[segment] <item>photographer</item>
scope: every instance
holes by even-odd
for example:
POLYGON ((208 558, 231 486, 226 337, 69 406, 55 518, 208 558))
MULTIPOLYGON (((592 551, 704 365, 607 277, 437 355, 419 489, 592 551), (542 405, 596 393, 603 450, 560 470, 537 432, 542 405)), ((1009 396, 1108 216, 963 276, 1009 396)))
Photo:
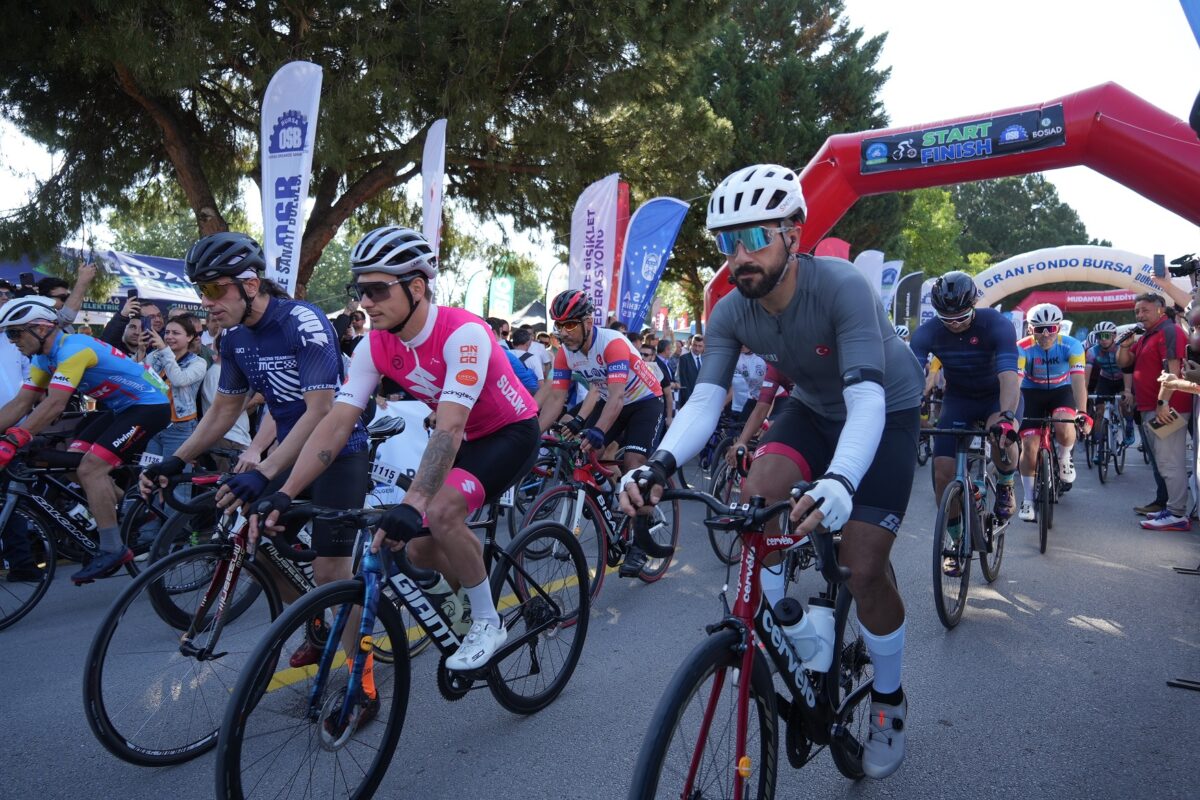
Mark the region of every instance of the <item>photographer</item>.
POLYGON ((97 275, 97 268, 94 263, 81 261, 78 266, 76 283, 72 289, 63 278, 53 277, 46 277, 36 283, 37 294, 54 300, 57 311, 59 327, 68 333, 73 332, 71 327, 78 315, 89 287, 97 275))
POLYGON ((154 302, 141 300, 136 296, 131 296, 126 301, 120 312, 112 317, 102 331, 100 339, 125 353, 136 357, 140 341, 136 339, 130 342, 128 338, 131 321, 138 321, 137 329, 139 336, 144 321, 148 323, 149 329, 161 335, 164 327, 164 320, 162 312, 154 302))

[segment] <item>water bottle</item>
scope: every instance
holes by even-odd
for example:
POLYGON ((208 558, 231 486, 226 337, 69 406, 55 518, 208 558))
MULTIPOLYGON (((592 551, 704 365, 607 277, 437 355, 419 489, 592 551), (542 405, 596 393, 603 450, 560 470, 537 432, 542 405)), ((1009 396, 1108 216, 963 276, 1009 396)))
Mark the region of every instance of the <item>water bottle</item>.
POLYGON ((799 602, 792 598, 785 598, 775 605, 774 613, 786 637, 800 658, 805 669, 817 672, 827 672, 832 664, 834 637, 834 615, 833 602, 819 597, 810 597, 807 614, 799 602))
POLYGON ((464 635, 470 628, 469 600, 466 595, 465 589, 454 590, 444 576, 440 575, 437 583, 431 588, 427 589, 426 593, 433 602, 439 606, 449 621, 454 632, 460 636, 464 635))
POLYGON ((67 511, 67 515, 79 523, 86 530, 93 530, 97 527, 95 521, 89 510, 82 503, 76 503, 72 508, 67 511))
POLYGON ((973 487, 972 492, 976 508, 982 515, 984 506, 984 499, 986 492, 986 484, 984 478, 978 477, 971 482, 973 487))

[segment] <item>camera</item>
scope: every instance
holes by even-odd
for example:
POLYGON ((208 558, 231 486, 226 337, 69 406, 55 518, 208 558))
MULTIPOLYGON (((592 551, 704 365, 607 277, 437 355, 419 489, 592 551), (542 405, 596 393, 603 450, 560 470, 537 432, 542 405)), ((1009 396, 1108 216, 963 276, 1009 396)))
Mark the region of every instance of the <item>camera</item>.
POLYGON ((1171 261, 1169 271, 1174 277, 1183 277, 1195 274, 1200 266, 1200 259, 1196 258, 1195 254, 1186 254, 1171 261))

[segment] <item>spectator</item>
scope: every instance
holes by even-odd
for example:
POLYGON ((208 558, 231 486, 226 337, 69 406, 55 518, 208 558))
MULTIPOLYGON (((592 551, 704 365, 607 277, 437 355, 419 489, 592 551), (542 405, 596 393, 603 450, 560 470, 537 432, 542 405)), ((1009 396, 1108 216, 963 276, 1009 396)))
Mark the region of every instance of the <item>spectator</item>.
POLYGON ((642 333, 635 331, 627 332, 626 336, 635 347, 636 348, 640 348, 643 343, 644 338, 642 333))
POLYGON ((673 421, 674 413, 674 402, 672 377, 669 369, 664 361, 658 358, 655 349, 648 344, 644 342, 639 348, 640 355, 651 371, 660 382, 664 404, 664 412, 662 422, 655 438, 656 443, 660 440, 666 428, 670 426, 673 421))
POLYGON ((1142 437, 1144 445, 1150 447, 1167 491, 1167 503, 1140 524, 1147 530, 1191 530, 1188 514, 1188 476, 1186 464, 1187 424, 1191 410, 1191 398, 1184 393, 1175 394, 1171 384, 1159 382, 1163 369, 1172 376, 1179 376, 1187 344, 1183 331, 1166 316, 1164 299, 1159 294, 1147 293, 1136 297, 1134 315, 1144 332, 1135 344, 1128 335, 1119 344, 1117 363, 1123 368, 1133 366, 1133 399, 1142 417, 1142 437), (1169 428, 1174 414, 1183 419, 1184 424, 1161 436, 1153 428, 1161 426, 1169 428))
POLYGON ((71 288, 65 280, 57 277, 46 277, 37 282, 37 291, 39 295, 53 299, 58 310, 59 327, 68 332, 72 332, 71 326, 82 307, 87 291, 97 274, 97 267, 89 262, 79 262, 75 287, 71 288))
POLYGON ((695 387, 697 376, 701 365, 704 348, 704 337, 700 334, 695 334, 690 338, 689 353, 680 357, 676 375, 680 386, 679 397, 679 406, 682 407, 687 401, 695 387))
POLYGON ((607 327, 611 329, 616 330, 623 334, 627 334, 628 330, 627 326, 623 323, 614 319, 610 321, 607 327))
MULTIPOLYGON (((136 297, 127 299, 120 312, 112 317, 101 332, 100 340, 129 354, 137 351, 137 343, 131 349, 125 340, 130 322, 135 319, 148 321, 151 329, 161 336, 164 326, 164 320, 161 310, 153 301, 143 301, 136 297)), ((142 325, 140 321, 138 325, 139 333, 142 325)))
MULTIPOLYGON (((198 405, 198 411, 202 416, 204 409, 210 408, 217 393, 220 375, 220 346, 221 332, 219 326, 211 348, 214 354, 214 364, 207 369, 201 386, 198 405)), ((217 443, 216 447, 220 449, 242 452, 251 444, 250 426, 247 413, 244 409, 229 431, 217 443)), ((234 466, 225 459, 218 459, 217 467, 223 471, 229 471, 234 466)), ((256 396, 261 404, 261 394, 256 396)))
POLYGON ((201 335, 201 344, 216 353, 216 348, 213 343, 218 339, 221 329, 219 323, 210 316, 206 321, 204 332, 201 335))
POLYGON ((679 366, 680 360, 683 354, 683 343, 678 340, 671 340, 671 351, 667 360, 672 372, 678 384, 679 366))
POLYGON ((740 422, 744 424, 754 409, 766 372, 766 363, 762 358, 751 352, 749 348, 743 345, 735 365, 733 379, 731 383, 731 409, 740 422))

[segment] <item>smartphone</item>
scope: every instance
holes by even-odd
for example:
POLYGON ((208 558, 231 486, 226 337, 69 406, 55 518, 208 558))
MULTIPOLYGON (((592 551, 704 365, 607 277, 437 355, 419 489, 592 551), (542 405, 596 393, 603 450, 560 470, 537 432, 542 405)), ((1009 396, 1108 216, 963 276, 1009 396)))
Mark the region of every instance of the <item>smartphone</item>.
POLYGON ((22 272, 19 277, 22 286, 27 287, 31 287, 35 285, 34 272, 22 272))
POLYGON ((127 299, 134 299, 138 298, 138 288, 132 288, 127 291, 127 299))
POLYGON ((1166 278, 1167 272, 1165 256, 1161 254, 1156 254, 1153 258, 1153 275, 1157 278, 1166 278))

